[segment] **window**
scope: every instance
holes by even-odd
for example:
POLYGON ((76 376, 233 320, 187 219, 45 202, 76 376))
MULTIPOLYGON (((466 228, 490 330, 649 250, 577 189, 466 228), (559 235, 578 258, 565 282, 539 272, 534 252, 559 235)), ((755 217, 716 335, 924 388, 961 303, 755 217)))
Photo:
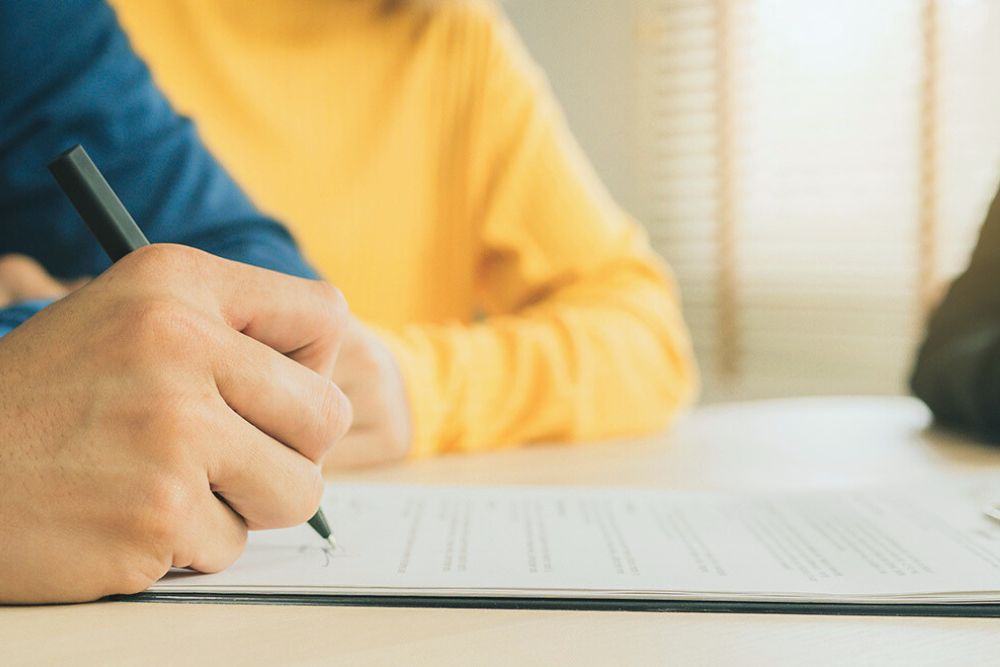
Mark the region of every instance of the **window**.
POLYGON ((639 147, 649 207, 646 216, 653 242, 676 270, 704 377, 705 400, 833 393, 896 393, 904 391, 911 359, 922 333, 924 313, 964 264, 1000 177, 1000 0, 642 0, 639 24, 639 147))

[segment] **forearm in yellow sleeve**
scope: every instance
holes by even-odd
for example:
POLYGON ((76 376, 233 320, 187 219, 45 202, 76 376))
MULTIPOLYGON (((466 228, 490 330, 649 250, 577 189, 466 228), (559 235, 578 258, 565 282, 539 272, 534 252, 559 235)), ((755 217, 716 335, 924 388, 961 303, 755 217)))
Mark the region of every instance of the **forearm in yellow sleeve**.
POLYGON ((412 325, 395 334, 382 334, 395 355, 405 380, 414 424, 413 456, 422 456, 453 451, 476 451, 529 442, 589 440, 639 434, 663 427, 695 394, 696 374, 686 331, 670 283, 657 269, 636 259, 608 267, 515 315, 496 316, 472 325, 412 325))
POLYGON ((694 395, 696 381, 689 341, 674 286, 665 267, 652 251, 644 232, 611 200, 570 135, 543 79, 501 14, 490 10, 469 19, 480 28, 484 57, 482 88, 469 93, 478 111, 469 121, 472 144, 462 164, 470 208, 470 222, 478 232, 478 289, 487 318, 477 323, 410 324, 389 337, 406 382, 414 420, 414 456, 451 451, 473 451, 537 441, 573 441, 632 435, 660 428, 694 395))

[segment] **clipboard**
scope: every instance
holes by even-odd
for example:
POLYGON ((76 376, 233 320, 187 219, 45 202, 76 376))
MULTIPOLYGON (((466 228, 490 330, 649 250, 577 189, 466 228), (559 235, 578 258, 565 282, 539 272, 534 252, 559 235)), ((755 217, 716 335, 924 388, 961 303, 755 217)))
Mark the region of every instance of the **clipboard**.
POLYGON ((959 617, 1000 618, 1000 604, 883 604, 788 602, 709 601, 685 600, 639 600, 568 598, 487 597, 449 596, 374 596, 318 595, 147 593, 124 596, 112 596, 109 600, 130 602, 294 606, 349 606, 372 607, 584 611, 667 613, 752 614, 926 617, 959 617))

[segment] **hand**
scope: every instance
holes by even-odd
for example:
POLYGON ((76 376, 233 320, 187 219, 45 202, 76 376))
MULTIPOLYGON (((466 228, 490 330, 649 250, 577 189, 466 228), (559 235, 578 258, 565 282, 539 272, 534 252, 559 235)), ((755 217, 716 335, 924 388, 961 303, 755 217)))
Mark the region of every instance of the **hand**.
POLYGON ((75 282, 71 284, 63 284, 48 274, 46 270, 35 259, 22 255, 11 254, 0 257, 0 309, 19 302, 40 299, 56 300, 63 297, 78 286, 75 282))
POLYGON ((243 550, 247 529, 291 526, 307 520, 318 507, 323 487, 320 463, 330 448, 350 428, 351 410, 348 400, 330 380, 347 316, 343 297, 327 284, 290 277, 216 258, 188 247, 156 245, 133 252, 85 287, 44 310, 0 341, 0 602, 80 601, 144 590, 173 566, 212 572, 228 567, 243 550))
POLYGON ((411 448, 412 432, 410 410, 402 378, 391 352, 374 333, 352 317, 347 326, 343 344, 333 374, 333 380, 350 398, 354 411, 354 420, 352 428, 327 460, 333 467, 354 467, 384 463, 403 458, 411 448))

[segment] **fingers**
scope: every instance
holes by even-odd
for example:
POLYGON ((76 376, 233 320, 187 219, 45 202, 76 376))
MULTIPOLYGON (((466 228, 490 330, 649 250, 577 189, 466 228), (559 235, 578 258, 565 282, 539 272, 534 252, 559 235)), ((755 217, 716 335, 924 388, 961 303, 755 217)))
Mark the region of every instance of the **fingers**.
POLYGON ((219 316, 228 326, 253 338, 326 376, 332 373, 347 317, 347 305, 340 291, 326 283, 299 278, 220 258, 189 247, 167 244, 154 244, 134 251, 114 265, 102 278, 107 281, 116 280, 118 275, 132 272, 127 283, 140 282, 150 291, 157 288, 170 299, 193 305, 219 316))
POLYGON ((229 407, 258 429, 318 464, 329 450, 349 430, 352 420, 352 406, 346 396, 330 379, 276 352, 260 342, 233 331, 225 345, 218 346, 225 351, 215 359, 215 378, 220 394, 229 407))
POLYGON ((62 286, 69 292, 74 292, 88 284, 93 278, 89 276, 63 281, 62 282, 62 286))
POLYGON ((209 464, 209 480, 212 490, 224 498, 230 507, 241 516, 250 529, 282 528, 297 525, 312 517, 319 505, 323 490, 323 478, 319 466, 278 442, 231 412, 224 410, 225 416, 219 429, 218 446, 212 448, 212 459, 209 464))
POLYGON ((0 257, 0 284, 9 301, 13 302, 36 299, 53 299, 60 298, 67 293, 66 288, 56 280, 37 262, 32 258, 22 255, 11 254, 0 257))
POLYGON ((243 518, 232 509, 221 499, 211 494, 205 493, 200 508, 190 513, 191 519, 182 541, 175 550, 173 566, 188 568, 208 573, 221 571, 233 563, 243 551, 246 543, 248 527, 243 518))
POLYGON ((302 364, 327 377, 332 374, 348 317, 347 304, 341 292, 327 283, 298 278, 233 262, 226 262, 220 266, 214 287, 224 317, 235 329, 289 356, 302 364))

